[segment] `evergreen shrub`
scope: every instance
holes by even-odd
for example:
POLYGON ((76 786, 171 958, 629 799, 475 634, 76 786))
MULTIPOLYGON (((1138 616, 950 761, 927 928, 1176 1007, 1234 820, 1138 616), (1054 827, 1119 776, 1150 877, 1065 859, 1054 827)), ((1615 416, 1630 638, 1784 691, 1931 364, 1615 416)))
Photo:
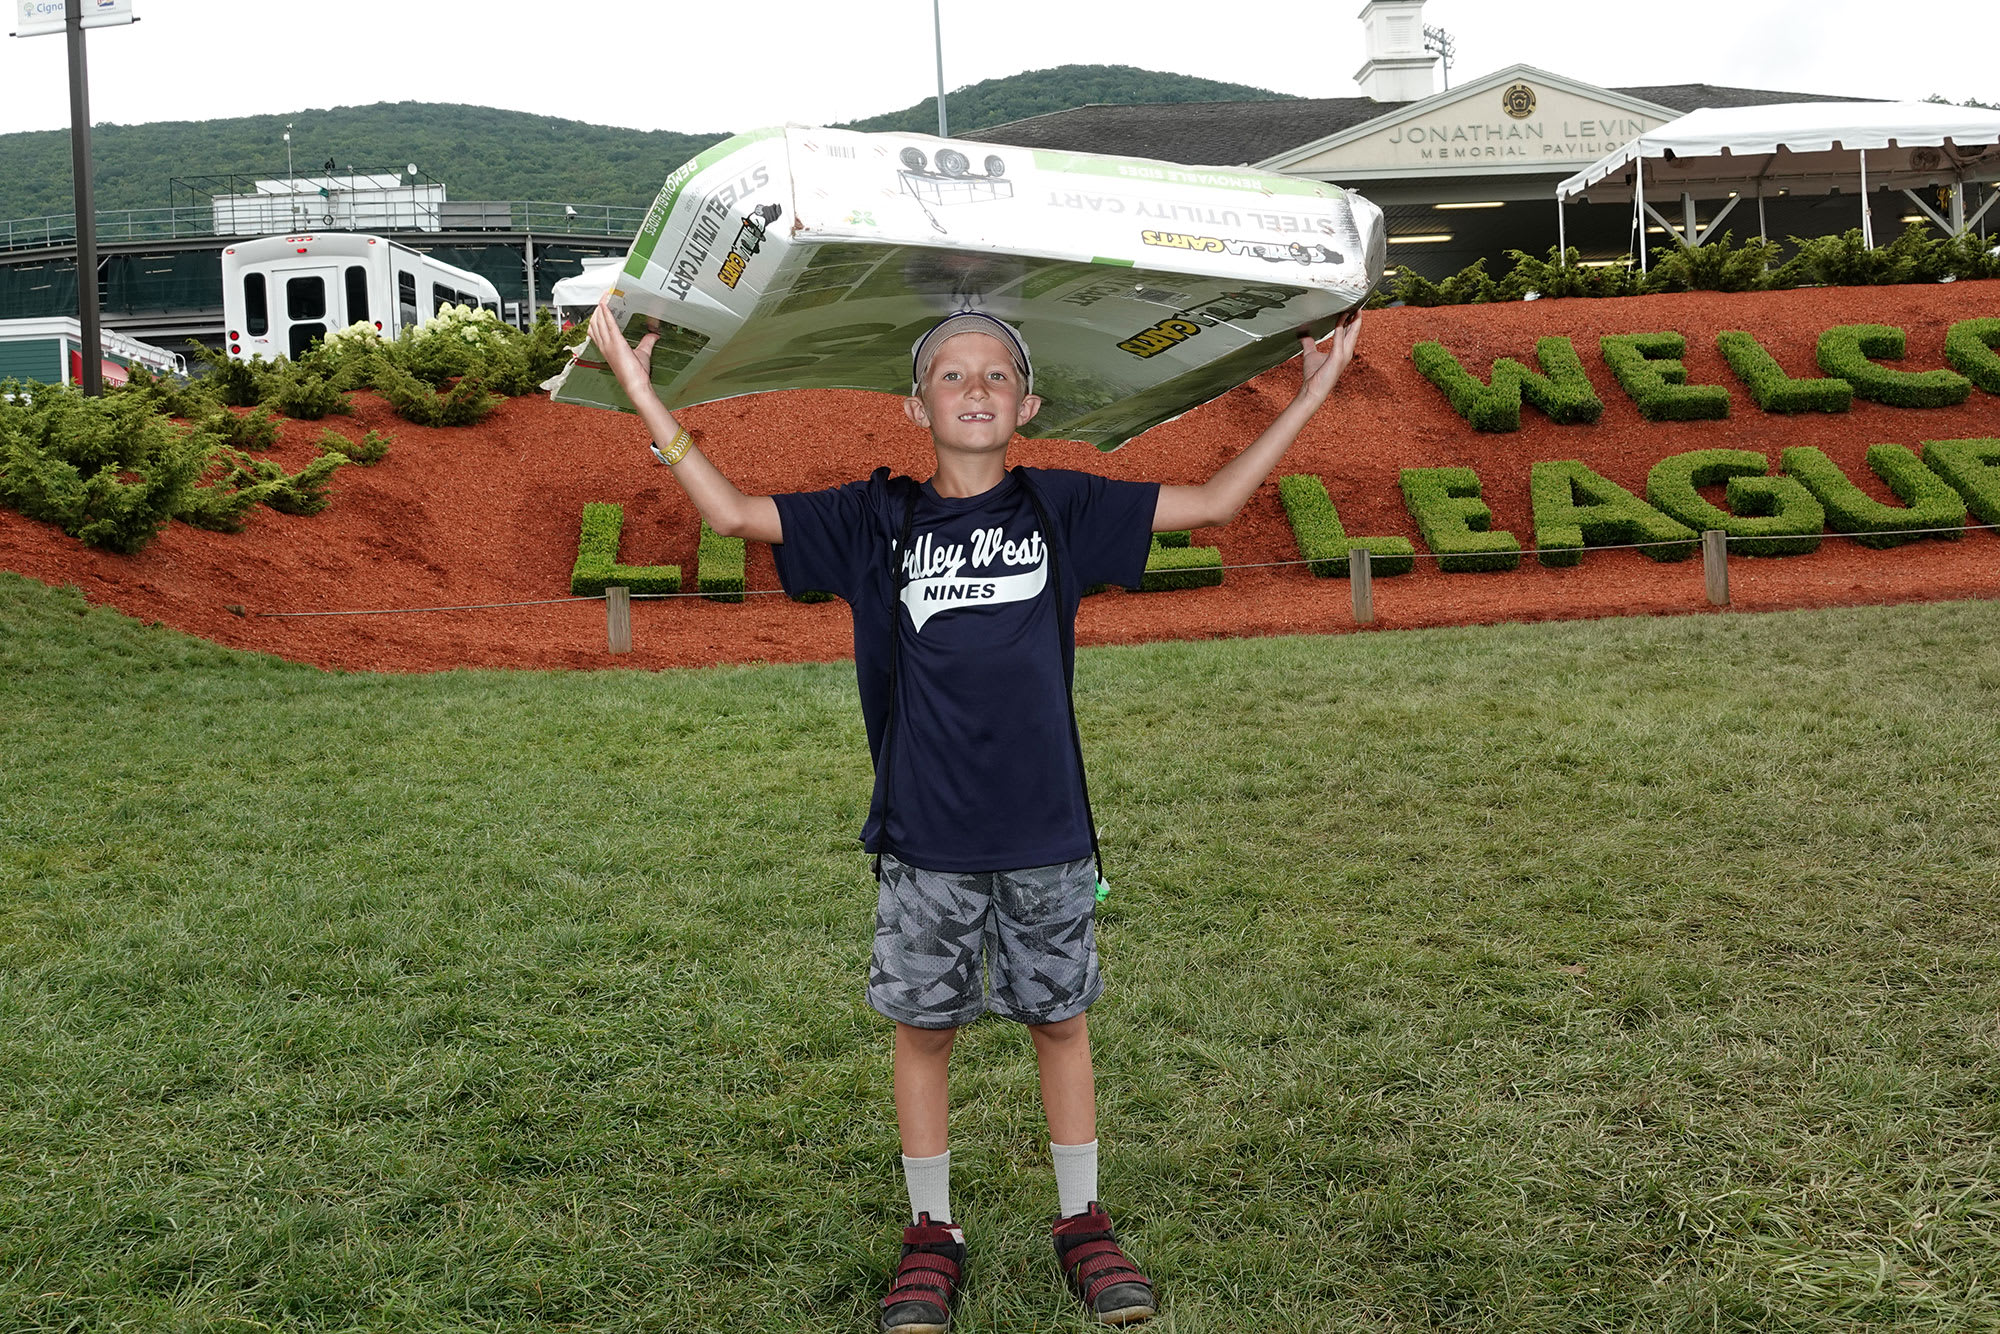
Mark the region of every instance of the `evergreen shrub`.
POLYGON ((1853 388, 1843 379, 1824 377, 1792 378, 1754 336, 1744 331, 1726 331, 1716 334, 1716 345, 1759 407, 1768 413, 1847 412, 1852 404, 1853 388))
POLYGON ((1405 502, 1427 546, 1438 557, 1438 568, 1445 572, 1504 571, 1519 567, 1520 543, 1510 532, 1489 530, 1491 511, 1480 498, 1481 484, 1473 470, 1464 466, 1402 469, 1398 478, 1405 502))
POLYGON ((2000 438, 1969 438, 1953 440, 1924 442, 1921 458, 1923 462, 1957 491, 1973 514, 1984 524, 2000 524, 2000 438))
POLYGON ((1808 553, 1819 547, 1825 522, 1824 508, 1796 478, 1770 475, 1767 456, 1753 450, 1708 449, 1687 452, 1658 461, 1649 474, 1645 499, 1655 508, 1697 532, 1718 528, 1731 536, 1731 551, 1748 556, 1773 556, 1808 553), (1727 509, 1716 506, 1698 492, 1701 487, 1724 484, 1727 509))
POLYGON ((213 436, 179 427, 157 412, 143 395, 117 395, 95 398, 55 386, 38 386, 31 400, 18 396, 18 383, 0 385, 0 502, 34 520, 53 524, 83 543, 126 554, 140 551, 190 501, 218 445, 213 436))
POLYGON ((358 441, 351 440, 339 432, 330 429, 323 432, 319 444, 322 449, 339 452, 355 463, 370 466, 380 461, 386 454, 393 440, 372 428, 358 441))
POLYGON ((1530 485, 1538 562, 1548 567, 1577 565, 1586 546, 1642 544, 1642 554, 1656 561, 1678 561, 1692 554, 1699 534, 1576 460, 1536 462, 1531 466, 1530 485))
POLYGON ((1675 332, 1601 335, 1600 348, 1604 359, 1626 392, 1634 399, 1642 416, 1653 421, 1715 420, 1728 417, 1729 410, 1728 389, 1718 385, 1687 385, 1685 366, 1679 359, 1685 352, 1685 337, 1675 332))
POLYGON ((499 406, 502 398, 488 392, 479 380, 470 376, 461 379, 442 393, 391 359, 383 358, 375 364, 375 386, 399 416, 418 425, 429 426, 460 426, 477 424, 499 406))
POLYGON ((1370 552, 1372 574, 1380 577, 1408 573, 1414 565, 1414 548, 1407 538, 1392 536, 1351 539, 1346 536, 1335 507, 1320 477, 1304 473, 1282 476, 1279 481, 1280 498, 1302 556, 1309 562, 1308 568, 1314 576, 1343 578, 1349 575, 1348 552, 1359 547, 1370 552))
POLYGON ((624 509, 619 504, 592 502, 583 507, 577 557, 572 571, 571 590, 573 596, 600 597, 609 586, 625 586, 633 593, 680 592, 681 572, 677 565, 634 567, 618 563, 624 509))
POLYGON ((1824 508, 1828 526, 1872 548, 1887 548, 1928 537, 1955 539, 1961 535, 1967 512, 1964 498, 1906 447, 1894 444, 1875 444, 1866 453, 1867 464, 1903 503, 1902 507, 1881 503, 1863 493, 1822 450, 1812 447, 1789 447, 1781 452, 1781 470, 1803 483, 1824 508))
POLYGON ((1922 408, 1949 406, 1964 402, 1971 392, 1971 380, 1948 369, 1920 372, 1901 371, 1880 365, 1876 359, 1901 360, 1905 351, 1905 332, 1898 327, 1876 324, 1854 324, 1833 327, 1821 333, 1817 346, 1817 362, 1825 373, 1848 381, 1857 397, 1897 407, 1922 408))

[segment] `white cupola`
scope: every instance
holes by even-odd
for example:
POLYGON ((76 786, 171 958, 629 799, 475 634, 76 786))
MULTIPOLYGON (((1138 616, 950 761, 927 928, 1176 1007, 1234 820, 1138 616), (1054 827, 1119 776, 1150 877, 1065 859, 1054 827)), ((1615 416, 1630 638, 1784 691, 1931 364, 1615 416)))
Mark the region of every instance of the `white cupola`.
POLYGON ((1360 13, 1366 36, 1367 60, 1355 76, 1363 94, 1379 102, 1406 102, 1428 97, 1437 91, 1435 84, 1436 57, 1426 49, 1422 13, 1425 0, 1371 0, 1360 13))

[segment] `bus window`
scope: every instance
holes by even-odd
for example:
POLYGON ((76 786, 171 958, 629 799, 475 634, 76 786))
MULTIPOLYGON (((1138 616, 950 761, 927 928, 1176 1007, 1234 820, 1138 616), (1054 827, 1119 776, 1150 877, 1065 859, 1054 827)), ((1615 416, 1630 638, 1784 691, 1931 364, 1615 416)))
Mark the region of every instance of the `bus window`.
POLYGON ((411 272, 399 271, 397 275, 398 283, 398 321, 400 330, 414 327, 418 322, 417 289, 415 276, 411 272))
POLYGON ((324 319, 327 309, 327 295, 324 278, 315 275, 290 278, 287 282, 286 291, 288 318, 292 320, 324 319))
POLYGON ((368 274, 365 266, 354 265, 346 268, 345 281, 347 309, 346 316, 349 323, 368 322, 370 318, 368 291, 368 274))
POLYGON ((250 336, 259 337, 268 333, 269 325, 266 282, 264 274, 254 272, 243 275, 246 329, 250 336))
POLYGON ((434 314, 441 311, 445 305, 454 303, 457 299, 457 294, 451 289, 441 284, 436 284, 434 288, 434 314))

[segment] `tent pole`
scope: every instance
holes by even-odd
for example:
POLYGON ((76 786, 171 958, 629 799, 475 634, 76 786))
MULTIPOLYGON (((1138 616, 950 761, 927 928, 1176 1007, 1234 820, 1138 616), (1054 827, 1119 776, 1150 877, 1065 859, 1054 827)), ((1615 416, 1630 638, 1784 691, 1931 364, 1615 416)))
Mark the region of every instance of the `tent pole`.
POLYGON ((1759 231, 1760 242, 1768 244, 1768 240, 1764 201, 1761 191, 1761 182, 1758 183, 1756 199, 1758 209, 1759 231))
POLYGON ((1866 156, 1866 149, 1859 150, 1861 201, 1861 226, 1865 249, 1872 250, 1874 246, 1872 235, 1872 222, 1869 204, 1866 156))
POLYGON ((1558 193, 1557 203, 1558 207, 1559 259, 1559 267, 1567 268, 1566 215, 1562 195, 1558 193))
POLYGON ((1637 242, 1642 275, 1647 273, 1648 267, 1644 220, 1643 169, 1643 154, 1635 161, 1635 226, 1637 230, 1637 242))
POLYGON ((1699 244, 1695 201, 1690 193, 1682 192, 1681 197, 1683 224, 1680 237, 1683 249, 1693 249, 1699 244))
POLYGON ((1965 187, 1962 179, 1954 184, 1952 195, 1951 212, 1951 231, 1954 236, 1962 235, 1966 231, 1965 210, 1965 187))

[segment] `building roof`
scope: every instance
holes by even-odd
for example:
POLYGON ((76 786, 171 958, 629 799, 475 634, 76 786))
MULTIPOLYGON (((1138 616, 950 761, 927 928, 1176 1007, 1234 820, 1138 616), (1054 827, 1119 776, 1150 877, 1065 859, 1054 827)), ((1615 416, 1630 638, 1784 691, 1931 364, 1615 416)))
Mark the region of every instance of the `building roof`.
MULTIPOLYGON (((1150 158, 1174 162, 1225 165, 1254 163, 1392 113, 1408 103, 1382 102, 1359 96, 1342 98, 1142 104, 1095 104, 1031 117, 963 134, 965 139, 1034 148, 1150 158)), ((1691 84, 1608 89, 1682 113, 1702 107, 1752 106, 1801 101, 1855 101, 1868 99, 1691 84)))

